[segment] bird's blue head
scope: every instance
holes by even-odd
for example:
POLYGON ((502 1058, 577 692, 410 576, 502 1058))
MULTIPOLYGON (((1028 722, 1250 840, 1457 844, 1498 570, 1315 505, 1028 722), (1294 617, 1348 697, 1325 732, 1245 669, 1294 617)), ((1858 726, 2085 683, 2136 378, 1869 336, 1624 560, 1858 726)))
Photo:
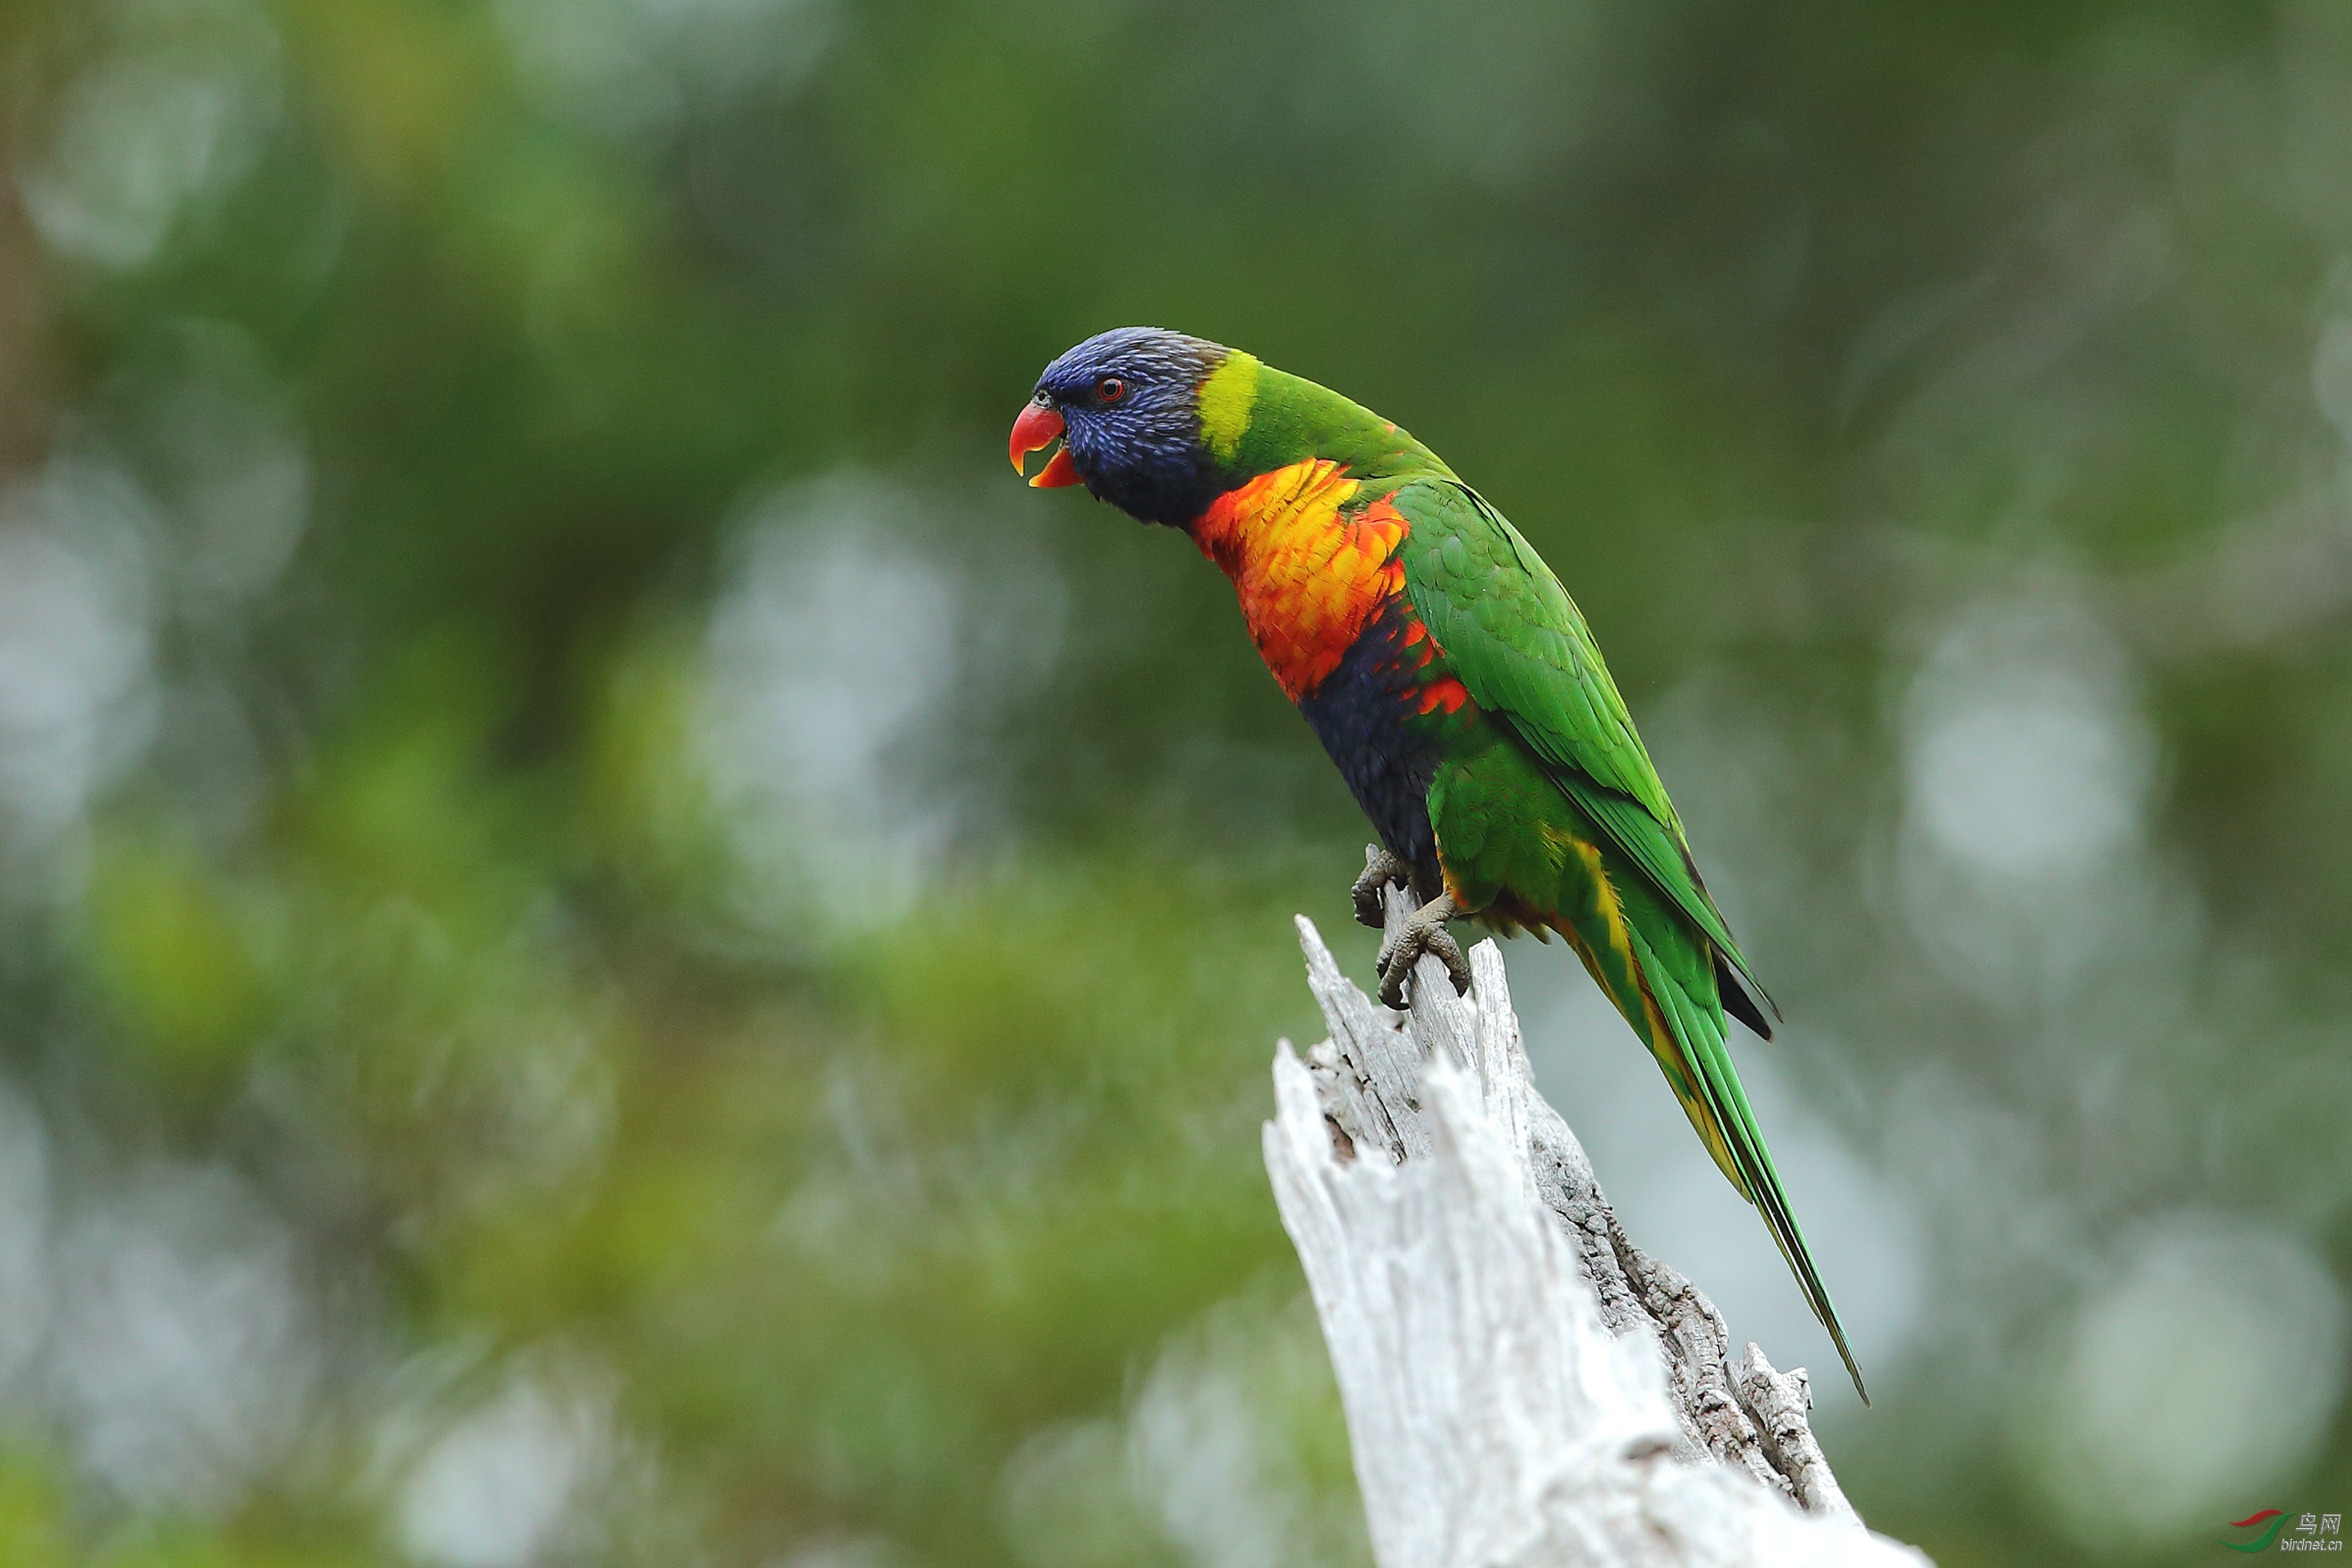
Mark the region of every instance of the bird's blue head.
POLYGON ((1084 482, 1091 493, 1143 521, 1182 526, 1199 515, 1223 485, 1220 466, 1202 442, 1201 388, 1234 353, 1206 340, 1160 329, 1131 327, 1105 331, 1071 348, 1047 366, 1013 429, 1010 449, 1017 470, 1025 456, 1061 437, 1065 445, 1030 483, 1047 487, 1084 482))

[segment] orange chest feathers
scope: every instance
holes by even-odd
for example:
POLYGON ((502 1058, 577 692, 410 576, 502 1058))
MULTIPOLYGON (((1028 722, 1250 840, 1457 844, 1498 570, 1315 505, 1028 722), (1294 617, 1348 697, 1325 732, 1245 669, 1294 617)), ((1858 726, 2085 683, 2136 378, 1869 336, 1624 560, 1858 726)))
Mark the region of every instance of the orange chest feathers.
POLYGON ((1266 473, 1217 498, 1192 529, 1196 543, 1232 578, 1252 638, 1285 693, 1296 700, 1309 695, 1333 671, 1384 602, 1403 588, 1403 572, 1396 552, 1410 526, 1384 498, 1347 517, 1340 510, 1360 487, 1329 460, 1317 458, 1266 473))

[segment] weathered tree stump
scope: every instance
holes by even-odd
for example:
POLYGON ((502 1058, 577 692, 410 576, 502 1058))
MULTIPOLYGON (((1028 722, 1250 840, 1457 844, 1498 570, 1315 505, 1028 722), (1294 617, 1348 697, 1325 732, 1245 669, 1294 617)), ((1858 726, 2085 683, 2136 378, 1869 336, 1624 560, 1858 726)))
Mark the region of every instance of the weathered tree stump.
MULTIPOLYGON (((1309 980, 1332 1034, 1301 1060, 1282 1041, 1274 1066, 1277 1117, 1264 1129, 1265 1156, 1283 1220, 1298 1250, 1338 1376, 1376 1558, 1382 1568, 1535 1568, 1563 1564, 1922 1565, 1924 1555, 1864 1530, 1811 1433, 1806 1373, 1778 1373, 1753 1343, 1733 1362, 1721 1314, 1680 1273, 1639 1251, 1624 1233, 1572 1131, 1534 1089, 1497 947, 1486 941, 1472 951, 1473 991, 1460 997, 1435 959, 1421 960, 1404 1016, 1380 1007, 1345 977, 1309 921, 1298 920, 1309 980)), ((1390 893, 1391 931, 1412 910, 1410 896, 1390 893)))

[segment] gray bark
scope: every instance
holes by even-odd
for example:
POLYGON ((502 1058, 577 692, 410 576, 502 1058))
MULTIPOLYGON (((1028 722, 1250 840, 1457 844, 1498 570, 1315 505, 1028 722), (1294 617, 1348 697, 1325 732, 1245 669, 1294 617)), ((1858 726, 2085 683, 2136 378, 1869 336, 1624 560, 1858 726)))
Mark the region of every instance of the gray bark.
MULTIPOLYGON (((1381 1008, 1345 977, 1309 921, 1298 920, 1309 980, 1332 1034, 1300 1060, 1285 1040, 1274 1062, 1277 1117, 1265 1128, 1265 1156, 1283 1220, 1298 1250, 1335 1366, 1380 1568, 1530 1568, 1558 1564, 1921 1565, 1925 1557, 1862 1528, 1811 1433, 1806 1373, 1778 1373, 1753 1343, 1734 1362, 1721 1315, 1686 1279, 1633 1246, 1570 1129, 1534 1089, 1498 948, 1486 941, 1471 952, 1472 993, 1459 997, 1437 960, 1420 961, 1406 1015, 1381 1008)), ((1392 932, 1412 906, 1392 891, 1387 916, 1392 932)))

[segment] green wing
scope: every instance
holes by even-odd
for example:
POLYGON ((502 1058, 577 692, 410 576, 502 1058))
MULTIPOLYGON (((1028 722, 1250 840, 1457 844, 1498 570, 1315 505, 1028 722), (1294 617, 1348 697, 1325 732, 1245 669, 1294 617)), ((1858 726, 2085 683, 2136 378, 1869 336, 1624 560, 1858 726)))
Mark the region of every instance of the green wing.
MULTIPOLYGON (((1739 979, 1769 1006, 1696 873, 1680 824, 1580 615, 1547 566, 1510 523, 1457 481, 1422 479, 1399 489, 1391 500, 1412 525, 1403 557, 1411 602, 1475 701, 1508 721, 1542 763, 1544 773, 1586 813, 1650 885, 1600 889, 1601 901, 1618 900, 1626 946, 1638 972, 1632 994, 1612 997, 1649 1043, 1703 1142, 1738 1189, 1754 1204, 1866 1403, 1863 1378, 1731 1061, 1708 944, 1736 968, 1739 979), (1645 1022, 1644 994, 1656 1008, 1655 1026, 1645 1022)), ((1588 946, 1608 946, 1605 933, 1595 932, 1588 946)))
POLYGON ((1724 956, 1744 986, 1777 1015, 1696 871, 1682 826, 1580 613, 1551 572, 1515 527, 1467 487, 1450 479, 1421 479, 1400 488, 1390 499, 1412 526, 1403 552, 1408 596, 1475 702, 1503 715, 1545 763, 1552 776, 1724 956))

